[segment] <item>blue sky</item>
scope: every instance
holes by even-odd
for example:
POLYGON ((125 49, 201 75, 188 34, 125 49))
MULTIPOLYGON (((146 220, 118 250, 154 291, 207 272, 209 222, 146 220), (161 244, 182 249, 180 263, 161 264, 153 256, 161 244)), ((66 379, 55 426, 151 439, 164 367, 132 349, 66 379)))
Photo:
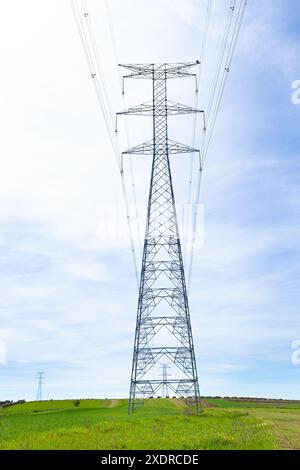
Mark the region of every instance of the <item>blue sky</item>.
MULTIPOLYGON (((48 2, 14 0, 2 6, 0 52, 2 67, 0 98, 0 166, 0 250, 1 301, 0 343, 5 344, 6 358, 0 366, 0 399, 36 398, 36 371, 43 370, 46 374, 45 397, 75 397, 127 396, 129 384, 137 295, 128 239, 123 235, 122 202, 119 177, 68 2, 55 0, 48 2), (118 236, 108 235, 106 214, 121 222, 118 236)), ((300 79, 299 60, 300 46, 298 22, 300 6, 293 0, 252 0, 249 5, 204 173, 202 191, 204 244, 197 251, 190 291, 190 304, 201 392, 206 395, 234 395, 300 398, 300 366, 292 362, 292 342, 300 339, 299 293, 300 287, 299 259, 300 255, 299 136, 300 106, 292 103, 292 82, 300 79)), ((204 1, 156 0, 111 0, 111 8, 120 62, 174 61, 195 60, 200 54, 204 1)), ((119 111, 125 107, 118 90, 118 79, 103 3, 90 0, 89 5, 97 36, 97 40, 114 108, 119 111)), ((200 91, 200 104, 204 109, 228 1, 217 0, 214 7, 203 87, 200 91)), ((149 178, 149 159, 139 156, 133 160, 142 225, 149 178)), ((178 206, 185 205, 190 156, 172 160, 178 206)), ((191 144, 192 121, 184 118, 171 123, 170 131, 175 139, 191 144)), ((150 138, 151 125, 133 119, 128 123, 132 145, 150 138)), ((147 86, 128 84, 127 105, 150 100, 147 86)), ((193 105, 192 83, 179 83, 170 90, 173 98, 193 105)), ((120 122, 122 148, 126 147, 124 127, 120 122)))

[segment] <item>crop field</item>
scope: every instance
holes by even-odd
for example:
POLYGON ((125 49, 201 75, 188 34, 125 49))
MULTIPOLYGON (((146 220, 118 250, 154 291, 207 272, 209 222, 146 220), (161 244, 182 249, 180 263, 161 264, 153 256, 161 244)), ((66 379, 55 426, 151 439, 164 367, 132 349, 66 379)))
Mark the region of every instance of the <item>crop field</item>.
POLYGON ((105 400, 82 400, 76 405, 72 400, 29 402, 0 409, 0 449, 102 449, 151 449, 162 450, 249 449, 300 449, 300 403, 268 403, 238 402, 214 399, 204 400, 204 412, 198 416, 191 414, 191 410, 179 399, 150 399, 135 415, 127 416, 127 401, 123 399, 105 400))

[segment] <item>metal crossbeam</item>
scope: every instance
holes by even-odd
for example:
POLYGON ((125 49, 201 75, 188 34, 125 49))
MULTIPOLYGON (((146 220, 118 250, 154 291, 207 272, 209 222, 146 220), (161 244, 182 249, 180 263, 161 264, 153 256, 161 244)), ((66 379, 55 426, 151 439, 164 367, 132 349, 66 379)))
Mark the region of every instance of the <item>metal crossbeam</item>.
POLYGON ((200 110, 167 100, 167 80, 175 78, 195 77, 189 70, 199 62, 192 63, 168 64, 127 64, 122 66, 131 72, 123 78, 152 79, 152 101, 131 108, 118 114, 128 115, 153 116, 153 138, 122 153, 152 155, 152 166, 147 216, 147 221, 142 264, 134 347, 128 413, 133 412, 144 403, 145 399, 156 396, 162 390, 171 390, 176 396, 185 398, 198 412, 200 408, 200 397, 193 340, 180 239, 176 211, 169 155, 196 152, 199 150, 168 138, 168 116, 192 113, 204 113, 200 110), (172 366, 171 373, 161 377, 159 368, 163 360, 172 366))
MULTIPOLYGON (((178 154, 195 153, 199 153, 199 149, 194 148, 184 144, 168 139, 166 143, 168 150, 168 154, 178 154)), ((123 154, 136 154, 149 155, 153 155, 155 143, 154 140, 151 140, 138 145, 130 149, 123 152, 123 154)))
MULTIPOLYGON (((204 111, 193 107, 184 105, 180 103, 174 102, 168 100, 161 109, 157 108, 156 111, 157 114, 165 114, 166 108, 169 116, 172 115, 191 114, 200 113, 204 113, 204 111)), ((131 107, 123 111, 117 113, 117 116, 124 115, 149 116, 153 116, 154 107, 152 102, 148 102, 143 104, 131 107)))

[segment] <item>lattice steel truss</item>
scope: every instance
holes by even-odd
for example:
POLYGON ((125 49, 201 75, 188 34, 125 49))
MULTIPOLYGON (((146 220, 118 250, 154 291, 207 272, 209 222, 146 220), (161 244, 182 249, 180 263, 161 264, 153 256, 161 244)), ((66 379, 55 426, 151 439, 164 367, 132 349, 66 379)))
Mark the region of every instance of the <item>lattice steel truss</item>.
POLYGON ((170 165, 169 155, 200 151, 169 139, 168 134, 168 115, 175 115, 193 113, 204 113, 200 110, 169 101, 167 97, 167 79, 190 77, 196 78, 196 74, 190 73, 190 68, 196 65, 199 61, 192 63, 168 64, 147 64, 121 65, 131 72, 123 78, 152 79, 152 101, 126 110, 117 115, 153 116, 153 139, 128 150, 123 154, 144 154, 153 156, 145 238, 143 254, 135 336, 128 413, 134 412, 147 398, 157 396, 162 388, 167 387, 176 396, 183 397, 199 411, 200 407, 200 397, 185 277, 170 165), (159 364, 162 360, 172 364, 172 373, 167 379, 159 374, 159 364))
POLYGON ((43 386, 44 382, 45 374, 44 372, 38 372, 37 377, 38 384, 37 393, 36 401, 42 401, 43 399, 43 386))

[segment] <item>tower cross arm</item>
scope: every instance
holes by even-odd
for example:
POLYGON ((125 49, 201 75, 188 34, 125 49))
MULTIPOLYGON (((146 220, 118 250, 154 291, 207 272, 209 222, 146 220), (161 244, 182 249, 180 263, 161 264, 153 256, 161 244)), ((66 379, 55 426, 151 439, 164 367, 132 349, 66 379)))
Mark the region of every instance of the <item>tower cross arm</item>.
POLYGON ((115 131, 118 132, 118 116, 127 116, 131 115, 140 116, 153 116, 154 111, 157 116, 163 116, 167 114, 169 116, 174 116, 192 114, 203 114, 203 119, 204 131, 206 128, 205 111, 191 106, 168 100, 160 107, 154 107, 153 102, 148 102, 128 108, 128 109, 116 113, 115 131))
MULTIPOLYGON (((167 100, 166 104, 160 108, 156 108, 155 111, 159 113, 160 112, 165 114, 167 110, 168 115, 193 114, 198 113, 204 113, 204 110, 199 109, 191 106, 185 105, 180 103, 167 100)), ((152 101, 135 106, 131 107, 125 110, 118 112, 117 115, 132 115, 153 116, 154 108, 152 101)))
MULTIPOLYGON (((184 144, 168 139, 166 146, 168 154, 177 154, 196 153, 200 150, 195 148, 184 144)), ((121 153, 124 155, 127 154, 133 154, 150 155, 152 156, 155 149, 154 142, 153 140, 148 141, 133 147, 121 153)))
POLYGON ((119 64, 119 66, 131 71, 132 73, 123 77, 126 78, 136 78, 153 79, 153 76, 159 76, 164 73, 165 78, 178 78, 182 77, 195 76, 195 74, 187 72, 190 68, 200 64, 199 60, 193 61, 195 62, 176 63, 136 64, 119 64))

